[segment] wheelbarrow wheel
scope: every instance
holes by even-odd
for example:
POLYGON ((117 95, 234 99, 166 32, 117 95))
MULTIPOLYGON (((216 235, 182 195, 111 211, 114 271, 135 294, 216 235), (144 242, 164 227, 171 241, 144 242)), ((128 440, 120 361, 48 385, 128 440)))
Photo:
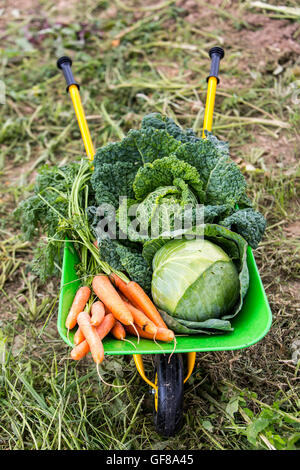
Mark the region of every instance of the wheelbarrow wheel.
POLYGON ((155 358, 155 380, 157 387, 157 391, 154 396, 154 422, 157 432, 161 435, 166 437, 175 435, 180 429, 183 423, 183 401, 184 381, 183 362, 181 354, 158 354, 155 358))

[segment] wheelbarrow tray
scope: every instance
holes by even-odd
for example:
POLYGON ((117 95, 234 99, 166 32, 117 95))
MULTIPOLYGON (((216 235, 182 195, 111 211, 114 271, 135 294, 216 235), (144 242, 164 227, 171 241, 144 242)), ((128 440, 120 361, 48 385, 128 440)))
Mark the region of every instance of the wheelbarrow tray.
MULTIPOLYGON (((247 257, 247 263, 250 277, 249 288, 244 300, 242 309, 232 321, 233 331, 215 335, 208 335, 204 334, 185 336, 176 336, 177 343, 175 351, 179 353, 212 351, 233 350, 249 347, 263 338, 269 330, 272 320, 272 315, 252 251, 248 246, 247 257)), ((73 347, 74 330, 69 332, 69 339, 66 331, 65 322, 76 292, 80 285, 80 281, 77 276, 75 268, 79 261, 79 258, 72 242, 66 240, 64 250, 57 326, 60 335, 66 343, 73 347)), ((136 350, 130 343, 107 336, 103 341, 105 354, 110 355, 137 354, 152 354, 169 353, 173 351, 174 344, 159 341, 157 345, 153 340, 140 338, 139 344, 134 336, 129 339, 135 344, 136 350)))

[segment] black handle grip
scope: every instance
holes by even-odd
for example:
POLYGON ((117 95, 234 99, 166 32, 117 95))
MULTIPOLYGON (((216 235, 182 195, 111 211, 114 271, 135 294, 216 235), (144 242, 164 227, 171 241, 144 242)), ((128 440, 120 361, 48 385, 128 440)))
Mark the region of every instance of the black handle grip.
POLYGON ((217 46, 210 49, 209 54, 209 55, 211 59, 211 64, 210 73, 208 77, 207 78, 207 82, 210 77, 216 77, 217 79, 217 83, 219 83, 219 79, 218 77, 220 60, 224 57, 224 51, 222 48, 217 46))
POLYGON ((72 60, 68 57, 67 56, 63 56, 57 60, 57 67, 62 71, 66 81, 67 87, 66 89, 68 93, 70 85, 76 85, 80 89, 79 84, 75 81, 71 68, 72 64, 72 60))

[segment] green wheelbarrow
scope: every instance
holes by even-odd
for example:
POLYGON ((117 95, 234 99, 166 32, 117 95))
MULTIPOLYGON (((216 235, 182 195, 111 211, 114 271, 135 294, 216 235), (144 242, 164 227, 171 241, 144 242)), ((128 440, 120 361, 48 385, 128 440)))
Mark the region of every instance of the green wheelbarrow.
MULTIPOLYGON (((152 389, 153 394, 154 422, 157 432, 164 436, 172 436, 179 430, 182 424, 183 412, 183 401, 184 385, 191 375, 194 369, 197 352, 221 351, 242 349, 250 346, 261 340, 267 333, 271 325, 272 317, 269 305, 251 248, 248 246, 247 259, 250 280, 248 291, 244 299, 242 310, 232 321, 233 331, 214 336, 206 335, 178 336, 174 352, 174 345, 161 342, 157 343, 144 339, 131 338, 136 348, 128 342, 121 341, 108 336, 103 341, 105 355, 132 355, 138 371, 143 379, 152 389), (146 376, 143 361, 143 355, 155 355, 155 368, 150 379, 146 376)), ((80 283, 75 268, 79 261, 79 257, 71 241, 65 241, 58 318, 57 323, 59 334, 68 345, 73 346, 73 332, 67 332, 65 321, 80 283)), ((58 66, 63 72, 74 107, 87 155, 91 161, 94 155, 94 149, 80 98, 78 85, 74 80, 71 69, 71 60, 67 57, 62 57, 57 61, 58 66)), ((203 137, 205 137, 204 130, 212 131, 212 121, 220 59, 224 56, 224 51, 218 47, 210 49, 211 65, 210 74, 208 78, 208 86, 203 129, 203 137)))

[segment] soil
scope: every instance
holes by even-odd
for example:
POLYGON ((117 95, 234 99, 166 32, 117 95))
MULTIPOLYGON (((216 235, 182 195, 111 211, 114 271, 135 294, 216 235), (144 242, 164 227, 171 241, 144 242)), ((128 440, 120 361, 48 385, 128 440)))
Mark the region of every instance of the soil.
MULTIPOLYGON (((0 32, 5 32, 6 25, 11 21, 15 21, 22 17, 32 17, 47 18, 47 10, 45 10, 42 3, 38 0, 2 0, 0 10, 4 10, 0 16, 0 32)), ((56 12, 56 21, 59 23, 68 23, 71 19, 73 15, 73 9, 78 2, 75 0, 56 0, 54 5, 51 8, 51 12, 56 12)))
POLYGON ((291 224, 284 228, 285 233, 286 232, 288 237, 296 238, 300 240, 300 222, 298 221, 291 224))

